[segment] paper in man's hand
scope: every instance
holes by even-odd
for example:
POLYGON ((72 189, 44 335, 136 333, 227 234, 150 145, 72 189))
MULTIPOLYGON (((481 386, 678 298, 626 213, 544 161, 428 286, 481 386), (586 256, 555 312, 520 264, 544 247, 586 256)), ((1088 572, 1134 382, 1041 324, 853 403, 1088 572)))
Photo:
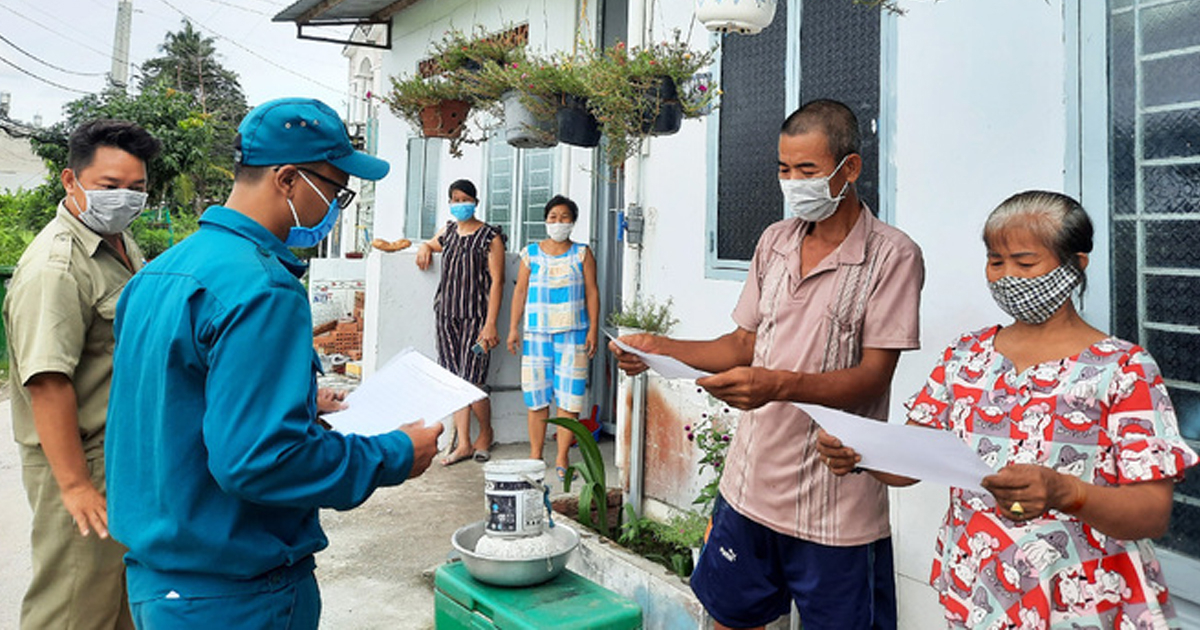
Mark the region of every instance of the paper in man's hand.
POLYGON ((621 350, 632 353, 640 357, 647 366, 665 378, 694 380, 712 375, 712 373, 697 369, 670 356, 654 354, 635 348, 606 333, 621 350))
POLYGON ((435 361, 410 348, 405 348, 345 398, 346 409, 323 416, 324 420, 340 432, 373 435, 389 432, 409 423, 421 420, 428 426, 439 423, 445 416, 487 396, 482 390, 438 365, 435 361))

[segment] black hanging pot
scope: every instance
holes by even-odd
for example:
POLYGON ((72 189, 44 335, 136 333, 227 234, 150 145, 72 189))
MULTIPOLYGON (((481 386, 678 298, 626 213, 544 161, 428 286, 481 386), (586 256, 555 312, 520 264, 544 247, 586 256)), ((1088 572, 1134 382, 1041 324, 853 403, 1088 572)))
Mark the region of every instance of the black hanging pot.
POLYGON ((679 131, 683 117, 683 109, 678 97, 677 87, 670 77, 665 76, 656 78, 656 83, 642 91, 643 108, 641 126, 642 133, 658 136, 674 134, 679 131))
POLYGON ((601 132, 598 122, 587 109, 586 99, 572 95, 564 94, 561 99, 559 108, 556 113, 556 120, 558 127, 558 141, 571 145, 590 148, 598 146, 601 136, 601 132))

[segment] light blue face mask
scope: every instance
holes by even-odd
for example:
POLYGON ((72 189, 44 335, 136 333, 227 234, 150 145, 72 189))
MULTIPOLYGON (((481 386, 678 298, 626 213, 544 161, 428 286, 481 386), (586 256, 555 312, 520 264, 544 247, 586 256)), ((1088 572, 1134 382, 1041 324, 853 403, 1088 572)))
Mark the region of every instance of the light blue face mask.
POLYGON ((469 219, 474 215, 476 208, 476 204, 469 202, 463 202, 461 203, 453 203, 449 205, 450 212, 454 219, 461 222, 469 219))
POLYGON ((296 225, 290 228, 284 244, 289 247, 298 248, 309 248, 314 247, 327 237, 336 223, 340 209, 336 199, 329 201, 301 170, 299 174, 318 195, 321 199, 329 204, 327 212, 323 218, 317 225, 310 227, 302 227, 293 203, 290 199, 286 199, 293 215, 296 225))

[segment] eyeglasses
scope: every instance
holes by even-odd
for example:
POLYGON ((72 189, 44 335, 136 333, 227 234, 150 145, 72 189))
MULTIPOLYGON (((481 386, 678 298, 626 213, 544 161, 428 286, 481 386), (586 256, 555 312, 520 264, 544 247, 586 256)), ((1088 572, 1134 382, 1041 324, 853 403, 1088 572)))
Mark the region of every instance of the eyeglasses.
POLYGON ((356 195, 356 192, 319 173, 307 168, 297 167, 298 170, 313 176, 339 189, 335 197, 340 209, 347 209, 356 195))

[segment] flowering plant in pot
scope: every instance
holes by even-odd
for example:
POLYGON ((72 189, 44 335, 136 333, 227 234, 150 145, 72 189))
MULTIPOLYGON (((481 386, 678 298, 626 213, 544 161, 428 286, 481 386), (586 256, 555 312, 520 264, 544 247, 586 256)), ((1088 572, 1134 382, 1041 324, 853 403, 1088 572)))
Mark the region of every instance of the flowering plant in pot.
POLYGON ((600 143, 600 128, 588 105, 592 91, 588 82, 589 60, 582 56, 557 55, 549 58, 531 57, 522 62, 519 72, 519 88, 526 102, 538 117, 552 117, 556 119, 558 140, 575 146, 594 147, 600 143))
POLYGON ((692 81, 696 72, 712 62, 713 50, 698 52, 690 50, 677 30, 672 40, 630 50, 621 42, 597 54, 588 67, 589 86, 593 92, 588 105, 600 123, 608 142, 608 160, 615 167, 635 152, 646 135, 665 135, 678 131, 683 116, 699 116, 709 111, 715 91, 707 82, 701 83, 703 89, 681 93, 678 87, 692 81))
POLYGON ((527 37, 522 29, 510 28, 495 34, 489 34, 480 26, 470 35, 456 29, 452 29, 446 32, 441 40, 433 44, 431 51, 439 72, 446 73, 459 71, 478 72, 488 62, 503 65, 521 55, 520 51, 526 44, 527 37))
POLYGON ((476 98, 494 98, 501 104, 505 130, 505 136, 508 143, 519 148, 542 148, 554 146, 558 141, 554 106, 547 98, 531 92, 525 85, 534 69, 540 65, 527 59, 524 54, 519 54, 502 63, 487 61, 482 65, 479 71, 466 77, 465 81, 476 94, 476 98))
POLYGON ((448 138, 454 141, 462 141, 473 96, 464 86, 461 80, 454 76, 426 78, 416 75, 403 78, 391 77, 392 88, 383 99, 394 114, 410 122, 423 136, 448 138))

